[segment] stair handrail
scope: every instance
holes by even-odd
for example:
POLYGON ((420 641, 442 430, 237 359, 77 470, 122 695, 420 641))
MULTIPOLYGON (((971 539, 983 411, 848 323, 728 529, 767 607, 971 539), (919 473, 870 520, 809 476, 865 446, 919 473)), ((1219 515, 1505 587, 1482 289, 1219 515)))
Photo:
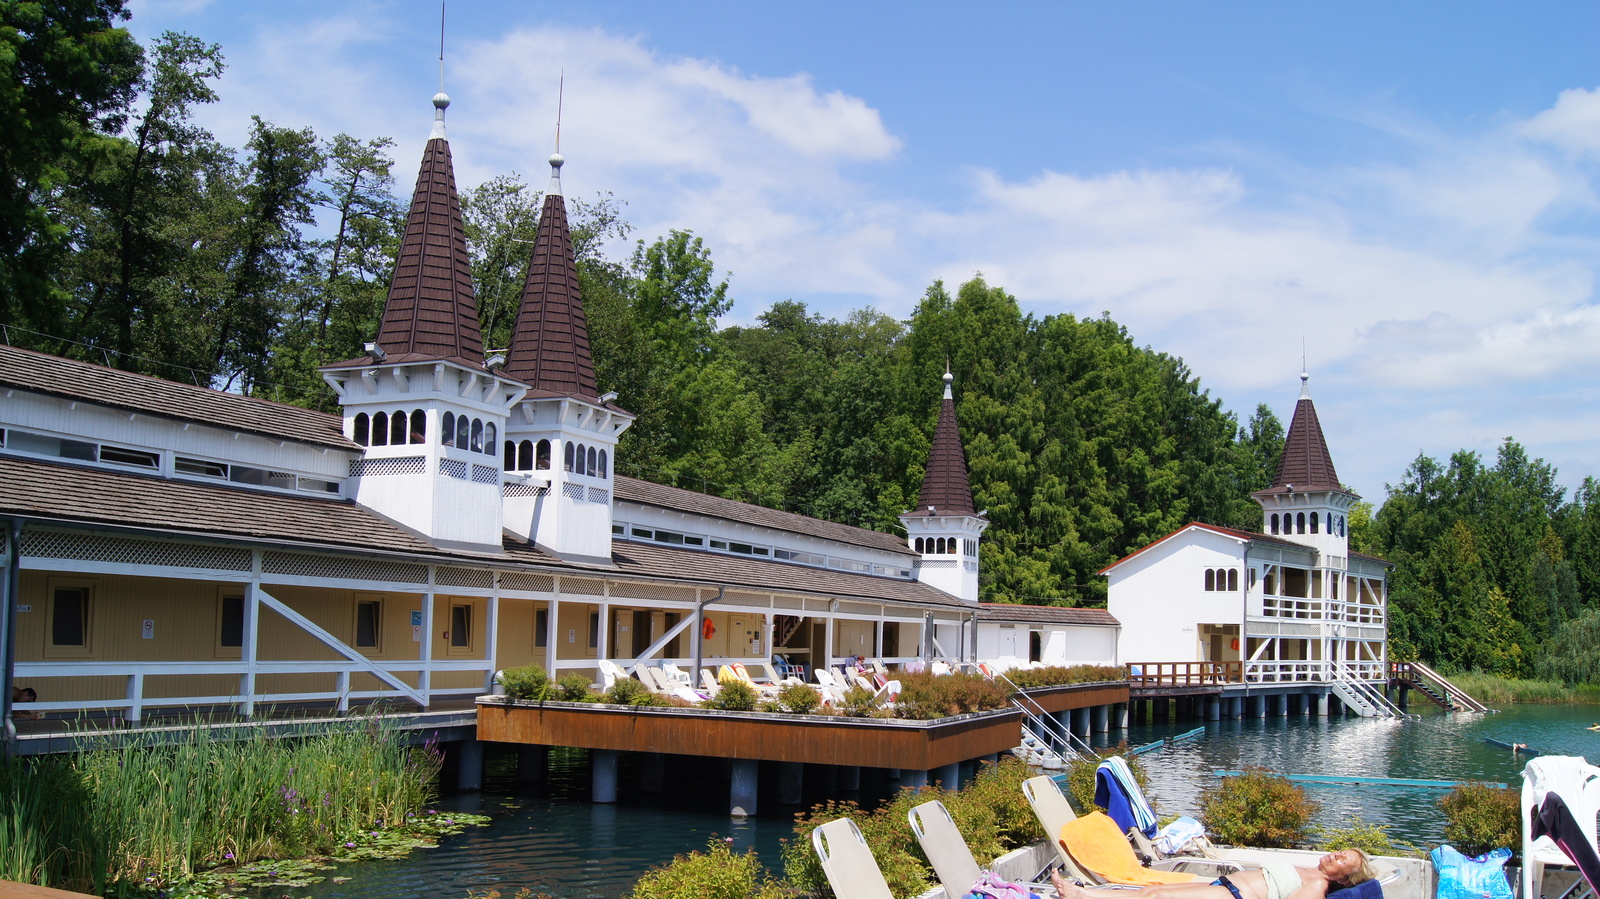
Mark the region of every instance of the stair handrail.
POLYGON ((1414 677, 1419 674, 1425 679, 1446 691, 1446 696, 1457 701, 1469 711, 1478 712, 1489 712, 1494 710, 1489 709, 1482 703, 1463 691, 1457 686, 1425 664, 1419 661, 1413 661, 1408 664, 1414 677))
MULTIPOLYGON (((1033 732, 1034 739, 1039 739, 1052 751, 1065 758, 1078 759, 1081 753, 1072 745, 1075 736, 1070 729, 1063 726, 1033 698, 1024 692, 1002 672, 996 672, 991 676, 1009 687, 1012 705, 1022 711, 1025 720, 1024 729, 1029 730, 1028 725, 1042 725, 1043 734, 1033 732)), ((1082 749, 1092 754, 1092 750, 1085 741, 1077 738, 1082 749)))
POLYGON ((1411 719, 1420 717, 1403 711, 1379 691, 1374 688, 1346 665, 1344 661, 1336 658, 1333 662, 1336 677, 1338 681, 1351 689, 1376 710, 1388 717, 1411 719))

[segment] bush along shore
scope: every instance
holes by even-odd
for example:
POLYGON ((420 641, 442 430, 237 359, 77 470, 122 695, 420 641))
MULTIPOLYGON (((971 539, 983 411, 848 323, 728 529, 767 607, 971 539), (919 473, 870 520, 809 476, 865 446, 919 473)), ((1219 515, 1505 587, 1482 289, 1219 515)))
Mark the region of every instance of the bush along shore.
POLYGON ((180 736, 128 748, 92 749, 76 754, 15 759, 0 769, 0 879, 110 896, 147 897, 222 896, 268 886, 298 886, 323 880, 334 862, 397 856, 487 818, 432 811, 441 756, 434 746, 409 747, 402 733, 377 716, 340 722, 319 733, 299 738, 271 738, 258 732, 244 739, 229 739, 200 724, 180 736))
POLYGON ((1600 704, 1600 685, 1583 683, 1570 685, 1558 680, 1544 680, 1515 678, 1477 671, 1448 675, 1458 688, 1474 698, 1492 707, 1509 703, 1582 704, 1600 704))

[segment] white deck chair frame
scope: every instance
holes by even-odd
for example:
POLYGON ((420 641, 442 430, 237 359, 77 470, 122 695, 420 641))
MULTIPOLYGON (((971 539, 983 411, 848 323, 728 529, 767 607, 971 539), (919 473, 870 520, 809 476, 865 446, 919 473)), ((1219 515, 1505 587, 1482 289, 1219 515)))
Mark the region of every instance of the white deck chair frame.
MULTIPOLYGON (((970 891, 986 868, 979 865, 945 805, 939 800, 933 800, 909 809, 907 817, 914 834, 945 892, 946 899, 958 899, 970 891)), ((1028 883, 1023 885, 1046 896, 1049 883, 1028 883)))
POLYGON ((848 818, 841 818, 819 826, 812 831, 811 840, 836 899, 894 899, 879 867, 855 822, 848 818))
POLYGON ((1589 839, 1592 846, 1596 845, 1596 827, 1600 822, 1600 767, 1589 764, 1584 757, 1542 756, 1530 760, 1525 768, 1521 797, 1522 851, 1521 896, 1538 898, 1545 866, 1574 866, 1573 862, 1549 836, 1530 840, 1532 816, 1536 816, 1546 794, 1553 793, 1560 796, 1589 839))

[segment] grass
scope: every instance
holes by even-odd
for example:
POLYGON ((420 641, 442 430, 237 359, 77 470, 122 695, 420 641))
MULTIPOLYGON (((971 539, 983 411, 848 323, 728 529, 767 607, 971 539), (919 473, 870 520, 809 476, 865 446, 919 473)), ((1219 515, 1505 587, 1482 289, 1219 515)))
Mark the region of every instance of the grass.
POLYGON ((408 818, 423 813, 432 798, 440 760, 435 750, 407 746, 401 733, 377 717, 349 721, 319 735, 298 739, 274 739, 259 733, 244 740, 225 740, 198 726, 179 739, 122 749, 101 749, 74 755, 16 759, 0 771, 0 878, 98 894, 171 884, 218 866, 238 866, 254 860, 346 855, 393 829, 406 830, 408 818))
POLYGON ((1491 707, 1508 703, 1533 703, 1562 704, 1575 703, 1600 704, 1600 686, 1585 684, 1569 687, 1558 681, 1510 678, 1478 671, 1449 675, 1450 680, 1469 695, 1491 707))

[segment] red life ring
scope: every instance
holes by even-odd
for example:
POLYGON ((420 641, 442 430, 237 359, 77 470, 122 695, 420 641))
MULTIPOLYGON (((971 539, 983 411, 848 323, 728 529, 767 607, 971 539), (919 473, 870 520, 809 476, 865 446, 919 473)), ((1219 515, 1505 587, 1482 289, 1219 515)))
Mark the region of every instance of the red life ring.
POLYGON ((703 620, 702 634, 704 639, 711 639, 715 634, 716 630, 714 624, 710 618, 706 616, 703 620))
POLYGON ((1239 650, 1240 644, 1239 638, 1236 637, 1231 640, 1231 644, 1230 648, 1235 651, 1239 650))

